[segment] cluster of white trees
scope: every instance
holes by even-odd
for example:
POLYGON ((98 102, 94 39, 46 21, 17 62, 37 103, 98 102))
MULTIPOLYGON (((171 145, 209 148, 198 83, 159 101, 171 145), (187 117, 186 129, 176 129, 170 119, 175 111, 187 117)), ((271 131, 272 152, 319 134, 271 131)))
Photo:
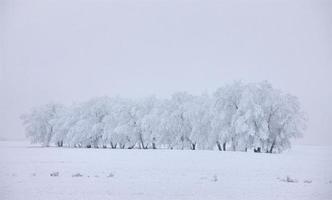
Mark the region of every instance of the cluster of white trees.
POLYGON ((145 149, 150 148, 155 149, 159 148, 180 149, 210 149, 241 151, 253 150, 257 152, 279 152, 290 147, 290 139, 301 136, 305 126, 305 118, 296 97, 282 92, 273 88, 269 83, 265 82, 245 84, 240 81, 217 89, 212 96, 207 94, 196 96, 185 93, 176 93, 169 99, 159 99, 152 97, 139 100, 103 97, 93 99, 89 101, 67 107, 59 104, 48 104, 34 109, 28 114, 21 116, 26 127, 26 134, 33 143, 40 143, 46 146, 53 144, 60 146, 96 148, 138 148, 145 149))

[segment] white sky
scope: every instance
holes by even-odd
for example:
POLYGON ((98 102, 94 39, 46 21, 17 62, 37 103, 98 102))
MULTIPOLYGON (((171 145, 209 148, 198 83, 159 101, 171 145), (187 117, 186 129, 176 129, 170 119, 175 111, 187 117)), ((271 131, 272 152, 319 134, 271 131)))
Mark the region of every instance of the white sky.
POLYGON ((332 1, 312 0, 222 0, 218 1, 206 0, 195 1, 173 0, 121 0, 0 0, 0 138, 24 138, 24 133, 19 116, 33 107, 53 101, 69 104, 74 101, 82 101, 93 97, 105 95, 111 96, 138 97, 154 94, 160 97, 167 97, 175 91, 186 91, 196 94, 206 91, 212 91, 221 86, 234 80, 254 81, 269 80, 275 87, 298 96, 309 118, 308 128, 304 137, 298 143, 309 144, 332 144, 332 80, 332 1))

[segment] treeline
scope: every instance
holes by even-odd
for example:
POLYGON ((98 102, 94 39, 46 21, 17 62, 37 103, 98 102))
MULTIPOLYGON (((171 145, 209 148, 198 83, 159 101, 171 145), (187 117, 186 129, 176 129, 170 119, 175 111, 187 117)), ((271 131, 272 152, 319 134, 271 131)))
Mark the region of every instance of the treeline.
POLYGON ((173 94, 170 99, 160 99, 152 97, 136 100, 131 99, 102 97, 69 106, 52 103, 35 108, 29 113, 22 116, 23 121, 26 128, 26 134, 32 143, 39 143, 45 146, 53 144, 59 146, 97 148, 123 148, 156 149, 160 148, 175 149, 211 149, 239 151, 253 150, 257 152, 265 152, 269 153, 280 152, 290 147, 290 139, 301 136, 305 126, 305 119, 297 98, 273 88, 269 83, 265 82, 245 84, 241 82, 233 82, 235 83, 218 88, 212 95, 205 94, 197 96, 183 92, 173 94))

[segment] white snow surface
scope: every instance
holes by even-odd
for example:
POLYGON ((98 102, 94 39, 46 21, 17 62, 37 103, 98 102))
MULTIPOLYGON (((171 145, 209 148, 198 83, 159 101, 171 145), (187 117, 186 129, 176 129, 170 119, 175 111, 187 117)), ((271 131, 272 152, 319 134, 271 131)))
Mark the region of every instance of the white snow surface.
POLYGON ((0 199, 15 200, 59 199, 63 200, 106 199, 142 199, 146 200, 153 199, 237 199, 241 200, 246 199, 260 200, 289 199, 309 200, 320 199, 332 199, 332 147, 322 146, 296 146, 292 149, 281 154, 272 154, 244 152, 233 152, 177 150, 132 150, 61 148, 52 147, 46 148, 30 145, 26 142, 0 141, 0 199), (296 182, 286 182, 287 176, 296 182))

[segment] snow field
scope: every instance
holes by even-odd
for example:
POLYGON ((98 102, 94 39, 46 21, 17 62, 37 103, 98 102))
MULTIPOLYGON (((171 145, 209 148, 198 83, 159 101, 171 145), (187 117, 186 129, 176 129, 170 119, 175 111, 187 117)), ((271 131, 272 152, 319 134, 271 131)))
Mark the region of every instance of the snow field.
POLYGON ((141 150, 58 148, 46 148, 31 146, 24 142, 0 142, 0 199, 130 199, 256 199, 327 199, 332 199, 332 147, 296 146, 292 149, 281 154, 275 154, 234 152, 175 150, 141 150), (59 176, 50 176, 55 172, 59 172, 59 176), (287 176, 291 179, 296 182, 287 182, 287 176), (83 176, 72 176, 79 174, 83 176))

